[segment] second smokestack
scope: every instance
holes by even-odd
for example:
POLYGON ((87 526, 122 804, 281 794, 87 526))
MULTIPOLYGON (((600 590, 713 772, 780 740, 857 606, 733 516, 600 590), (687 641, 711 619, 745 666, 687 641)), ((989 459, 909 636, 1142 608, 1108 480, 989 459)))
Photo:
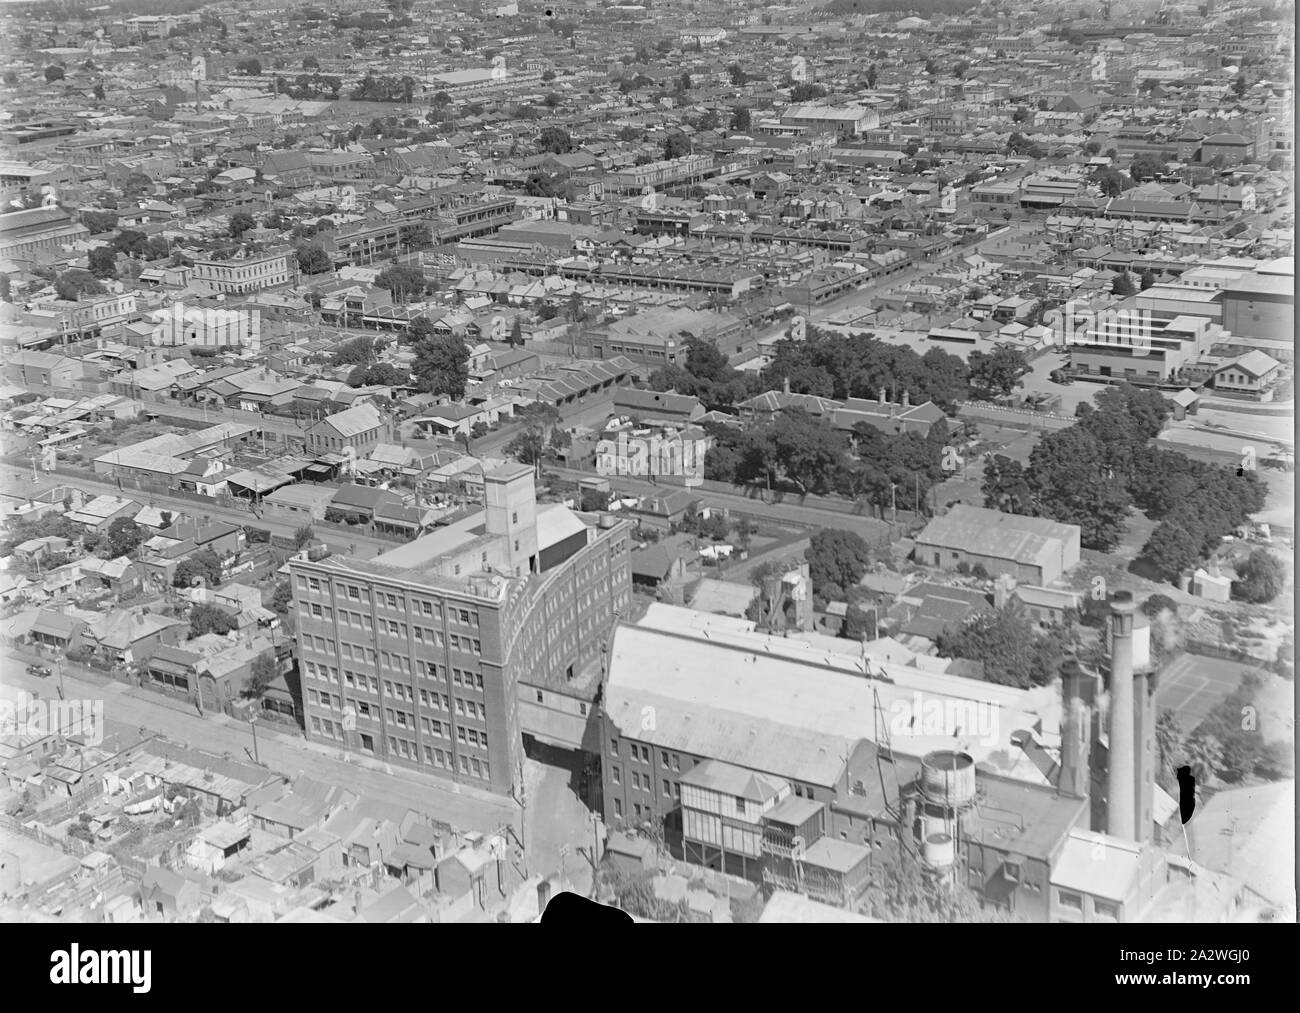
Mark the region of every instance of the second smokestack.
POLYGON ((1128 840, 1136 840, 1134 685, 1133 656, 1133 625, 1136 606, 1131 591, 1116 592, 1111 601, 1111 660, 1109 726, 1109 749, 1107 779, 1107 833, 1128 840))

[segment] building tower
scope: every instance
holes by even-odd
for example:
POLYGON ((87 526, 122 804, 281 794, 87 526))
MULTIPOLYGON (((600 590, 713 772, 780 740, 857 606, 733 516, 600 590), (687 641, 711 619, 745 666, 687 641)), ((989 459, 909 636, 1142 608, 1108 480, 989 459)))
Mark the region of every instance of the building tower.
POLYGON ((922 760, 919 794, 909 801, 906 818, 912 823, 914 836, 918 838, 922 868, 932 877, 942 883, 955 882, 956 856, 965 851, 965 842, 976 814, 977 799, 975 762, 969 753, 950 750, 938 750, 927 754, 922 760))
POLYGON ((485 473, 486 534, 503 536, 505 542, 507 564, 512 575, 519 576, 539 570, 535 483, 533 467, 522 464, 507 464, 485 473))
POLYGON ((1157 761, 1155 744, 1157 712, 1153 674, 1148 662, 1150 650, 1139 650, 1139 657, 1135 666, 1138 670, 1133 681, 1134 720, 1135 840, 1145 843, 1154 839, 1154 797, 1157 761))
POLYGON ((1109 751, 1107 777, 1107 834, 1127 840, 1137 840, 1137 765, 1135 761, 1135 745, 1136 711, 1134 702, 1135 688, 1133 668, 1133 623, 1136 606, 1131 591, 1116 592, 1111 601, 1111 633, 1112 649, 1110 683, 1109 730, 1109 751))
POLYGON ((1059 789, 1070 794, 1089 797, 1093 796, 1091 771, 1093 730, 1092 725, 1095 702, 1095 679, 1085 672, 1077 660, 1071 658, 1061 667, 1063 704, 1059 789))

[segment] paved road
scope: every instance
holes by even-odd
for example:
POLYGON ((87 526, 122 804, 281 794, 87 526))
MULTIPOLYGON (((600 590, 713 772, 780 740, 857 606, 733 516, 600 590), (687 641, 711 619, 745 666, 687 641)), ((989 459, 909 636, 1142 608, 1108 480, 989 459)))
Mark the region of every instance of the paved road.
MULTIPOLYGON (((440 778, 395 768, 390 773, 362 765, 362 758, 345 761, 343 750, 309 742, 293 731, 277 732, 264 722, 257 731, 257 756, 274 773, 292 777, 301 773, 327 783, 341 785, 365 797, 413 808, 462 830, 487 832, 508 823, 518 826, 518 806, 511 800, 468 787, 457 788, 440 778)), ((193 748, 246 761, 252 757, 252 732, 249 726, 222 715, 199 716, 191 704, 105 677, 80 666, 65 662, 63 680, 65 696, 69 699, 104 700, 104 718, 133 727, 147 728, 193 748)), ((8 648, 0 656, 4 683, 48 698, 57 694, 58 677, 42 679, 26 675, 25 665, 40 656, 8 648)))
MULTIPOLYGON (((816 528, 830 528, 856 531, 870 543, 893 538, 889 522, 863 515, 844 513, 790 503, 768 503, 741 495, 697 488, 691 492, 707 505, 745 513, 771 521, 791 523, 816 528)), ((665 485, 624 477, 610 479, 614 489, 633 495, 661 494, 682 487, 665 485)), ((593 473, 547 465, 544 471, 570 481, 575 481, 597 477, 593 473)))
MULTIPOLYGON (((74 487, 92 495, 100 494, 129 497, 136 501, 170 509, 178 516, 201 516, 244 525, 252 524, 279 535, 292 536, 300 525, 292 521, 258 517, 242 509, 198 502, 192 499, 171 496, 133 487, 125 480, 120 491, 116 482, 99 482, 65 476, 41 474, 38 483, 32 484, 30 471, 10 465, 0 465, 0 488, 11 495, 29 496, 57 487, 74 487)), ((317 537, 337 553, 369 558, 396 547, 397 542, 369 537, 360 533, 328 530, 323 524, 314 528, 317 537)))

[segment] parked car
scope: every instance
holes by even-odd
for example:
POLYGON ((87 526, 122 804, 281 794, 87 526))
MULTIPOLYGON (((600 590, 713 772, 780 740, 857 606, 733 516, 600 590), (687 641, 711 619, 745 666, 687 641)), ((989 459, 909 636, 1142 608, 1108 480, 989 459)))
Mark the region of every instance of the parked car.
POLYGON ((29 664, 26 669, 27 674, 43 678, 49 677, 53 674, 50 667, 36 664, 29 664))

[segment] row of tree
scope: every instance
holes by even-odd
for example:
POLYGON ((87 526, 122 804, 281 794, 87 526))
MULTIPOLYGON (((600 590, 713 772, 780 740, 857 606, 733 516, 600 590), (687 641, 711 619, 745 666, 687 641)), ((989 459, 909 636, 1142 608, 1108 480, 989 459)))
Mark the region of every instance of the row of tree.
POLYGON ((900 400, 906 392, 914 405, 930 400, 950 414, 955 412, 957 403, 969 396, 971 372, 959 357, 933 347, 920 356, 910 347, 887 343, 868 333, 846 335, 809 328, 805 340, 784 339, 776 344, 772 360, 762 374, 764 389, 779 389, 787 379, 792 392, 842 400, 849 398, 875 398, 883 388, 892 400, 900 400))
POLYGON ((1159 433, 1171 408, 1160 393, 1126 384, 1106 388, 1095 397, 1097 407, 1081 406, 1081 420, 1071 427, 1045 435, 1031 453, 1028 467, 999 454, 987 461, 983 486, 986 506, 1009 513, 1045 517, 1080 526, 1082 545, 1107 552, 1117 546, 1126 532, 1129 510, 1135 507, 1159 522, 1140 554, 1163 579, 1173 579, 1217 547, 1222 537, 1263 507, 1266 488, 1253 471, 1220 467, 1196 461, 1178 452, 1149 446, 1151 439, 1159 433))
POLYGON ((739 485, 762 484, 770 488, 791 487, 803 495, 837 493, 875 507, 881 514, 900 503, 927 509, 931 488, 944 480, 949 429, 940 419, 925 437, 912 431, 893 435, 860 421, 849 434, 833 428, 828 421, 799 409, 789 409, 768 421, 742 428, 710 422, 704 425, 715 441, 705 457, 705 478, 739 485))
POLYGON ((411 76, 376 75, 369 71, 364 79, 351 91, 349 97, 355 101, 364 101, 400 103, 413 103, 418 82, 411 76))

